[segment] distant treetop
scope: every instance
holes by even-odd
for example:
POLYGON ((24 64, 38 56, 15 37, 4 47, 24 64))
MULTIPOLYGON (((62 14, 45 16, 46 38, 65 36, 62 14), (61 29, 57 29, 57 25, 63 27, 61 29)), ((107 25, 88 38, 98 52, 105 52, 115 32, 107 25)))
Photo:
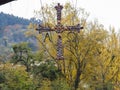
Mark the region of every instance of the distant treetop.
POLYGON ((0 27, 3 27, 9 25, 21 24, 22 25, 29 25, 30 22, 35 23, 39 23, 40 20, 37 20, 34 18, 29 19, 31 20, 23 18, 16 16, 8 14, 6 14, 2 12, 0 14, 0 27))

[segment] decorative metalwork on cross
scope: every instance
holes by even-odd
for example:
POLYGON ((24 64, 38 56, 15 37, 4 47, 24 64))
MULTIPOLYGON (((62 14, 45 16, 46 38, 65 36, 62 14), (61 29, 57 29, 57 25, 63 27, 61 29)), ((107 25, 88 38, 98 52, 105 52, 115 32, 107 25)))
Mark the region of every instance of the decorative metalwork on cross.
POLYGON ((40 25, 38 27, 36 30, 40 32, 39 33, 45 32, 56 31, 57 34, 58 32, 57 46, 57 58, 55 59, 60 60, 64 60, 63 51, 63 47, 61 33, 64 31, 75 31, 79 32, 81 31, 79 30, 84 28, 79 25, 81 24, 79 24, 75 26, 63 26, 61 23, 61 12, 63 8, 62 4, 61 6, 59 2, 57 6, 55 6, 55 8, 57 12, 57 25, 53 28, 55 29, 48 27, 44 27, 40 25))

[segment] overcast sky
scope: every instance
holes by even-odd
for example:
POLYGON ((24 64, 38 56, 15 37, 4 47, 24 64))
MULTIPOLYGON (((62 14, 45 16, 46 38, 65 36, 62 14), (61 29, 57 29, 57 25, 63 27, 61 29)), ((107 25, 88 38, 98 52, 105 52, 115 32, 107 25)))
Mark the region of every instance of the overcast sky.
MULTIPOLYGON (((110 25, 115 27, 117 31, 119 28, 120 30, 120 9, 119 11, 120 7, 120 0, 77 0, 77 7, 81 7, 85 9, 85 11, 89 12, 90 14, 89 18, 87 19, 90 20, 95 21, 93 20, 98 19, 98 21, 104 25, 107 29, 110 25)), ((3 12, 12 14, 20 17, 29 18, 34 17, 33 11, 35 10, 39 10, 41 7, 40 0, 16 0, 18 1, 14 1, 0 6, 0 11, 4 11, 3 12)), ((43 5, 45 4, 49 4, 53 2, 57 2, 55 3, 61 2, 59 3, 63 4, 68 1, 73 3, 74 6, 76 2, 76 0, 41 0, 43 5)))

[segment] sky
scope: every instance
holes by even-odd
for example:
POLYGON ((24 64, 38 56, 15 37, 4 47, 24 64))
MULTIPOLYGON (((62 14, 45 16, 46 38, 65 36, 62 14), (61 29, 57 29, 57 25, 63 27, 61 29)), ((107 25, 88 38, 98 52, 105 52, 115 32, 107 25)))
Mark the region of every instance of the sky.
POLYGON ((65 4, 67 2, 71 2, 72 4, 78 6, 76 7, 81 7, 85 9, 89 14, 90 12, 90 15, 88 19, 88 21, 93 21, 97 19, 98 19, 99 23, 103 24, 108 30, 109 26, 114 26, 116 30, 119 30, 120 28, 120 9, 119 11, 120 7, 120 0, 20 0, 16 0, 18 1, 14 1, 0 6, 0 13, 1 11, 3 12, 15 15, 16 16, 27 18, 30 19, 28 18, 34 17, 34 10, 40 10, 41 6, 41 5, 40 1, 42 2, 42 5, 48 4, 48 5, 54 2, 57 3, 65 4), (77 1, 77 5, 76 2, 76 1, 77 1))

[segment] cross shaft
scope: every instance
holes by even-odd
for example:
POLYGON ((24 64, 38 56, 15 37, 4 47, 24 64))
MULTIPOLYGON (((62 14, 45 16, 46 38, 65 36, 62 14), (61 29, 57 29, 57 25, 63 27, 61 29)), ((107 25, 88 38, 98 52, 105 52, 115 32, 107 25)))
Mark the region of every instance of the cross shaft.
POLYGON ((57 12, 57 25, 53 28, 48 27, 44 27, 40 25, 38 27, 36 30, 40 32, 38 33, 47 32, 56 31, 57 34, 58 32, 57 46, 57 58, 55 59, 59 60, 63 60, 64 59, 63 52, 63 47, 61 33, 64 31, 75 31, 79 32, 81 31, 79 30, 84 28, 79 25, 81 24, 79 24, 75 26, 63 26, 61 23, 61 12, 63 8, 63 6, 58 3, 57 7, 56 5, 55 8, 57 12))

